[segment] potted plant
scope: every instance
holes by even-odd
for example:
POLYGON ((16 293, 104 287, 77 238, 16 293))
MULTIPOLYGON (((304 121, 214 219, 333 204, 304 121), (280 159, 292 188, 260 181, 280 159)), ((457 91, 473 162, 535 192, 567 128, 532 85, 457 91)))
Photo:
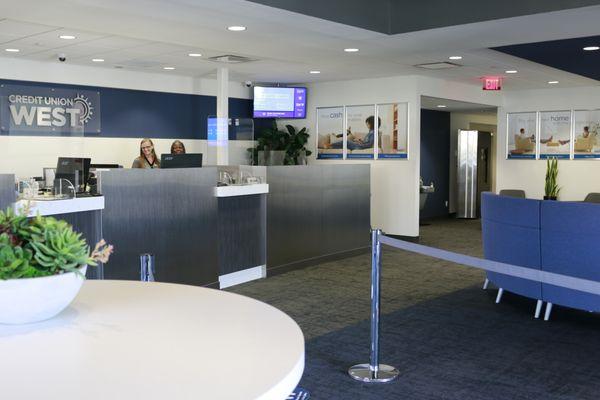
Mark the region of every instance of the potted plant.
POLYGON ((280 130, 275 120, 270 128, 263 129, 255 147, 246 149, 250 152, 254 165, 296 165, 301 164, 303 160, 312 153, 304 147, 308 140, 309 135, 305 127, 298 131, 291 125, 286 125, 286 130, 280 130))
POLYGON ((547 169, 545 179, 545 191, 544 200, 557 200, 560 190, 557 184, 558 166, 558 161, 555 157, 551 157, 547 159, 547 169))
POLYGON ((312 154, 312 151, 307 150, 305 146, 309 137, 306 127, 304 127, 298 131, 292 125, 286 125, 286 127, 288 134, 286 150, 286 165, 302 165, 306 164, 306 158, 312 154))
POLYGON ((95 266, 99 262, 106 263, 113 249, 102 240, 98 243, 92 252, 80 233, 75 232, 67 222, 50 217, 37 216, 32 218, 27 217, 28 209, 16 213, 10 208, 5 212, 0 211, 0 323, 15 324, 37 322, 51 318, 67 307, 77 294, 84 280, 87 266, 95 266))

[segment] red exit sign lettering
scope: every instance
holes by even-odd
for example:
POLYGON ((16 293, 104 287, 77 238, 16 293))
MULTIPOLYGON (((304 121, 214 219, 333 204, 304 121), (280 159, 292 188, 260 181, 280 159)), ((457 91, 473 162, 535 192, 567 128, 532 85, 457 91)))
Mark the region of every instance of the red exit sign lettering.
POLYGON ((501 90, 501 78, 499 77, 484 77, 483 80, 483 90, 488 90, 497 91, 501 90))

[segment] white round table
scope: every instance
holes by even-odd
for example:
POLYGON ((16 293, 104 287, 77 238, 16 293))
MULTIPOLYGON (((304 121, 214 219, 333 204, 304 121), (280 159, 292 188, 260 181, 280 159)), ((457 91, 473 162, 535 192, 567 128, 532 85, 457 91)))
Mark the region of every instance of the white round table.
POLYGON ((304 339, 300 328, 290 317, 273 307, 246 297, 217 290, 174 284, 121 281, 86 281, 75 301, 57 317, 41 323, 15 326, 0 324, 0 397, 9 400, 121 400, 177 400, 181 399, 208 400, 286 399, 300 380, 304 366, 304 339))

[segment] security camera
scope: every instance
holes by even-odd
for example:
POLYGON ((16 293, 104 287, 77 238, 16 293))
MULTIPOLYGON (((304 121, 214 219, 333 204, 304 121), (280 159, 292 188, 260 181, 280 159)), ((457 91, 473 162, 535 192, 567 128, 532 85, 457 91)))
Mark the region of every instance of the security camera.
POLYGON ((245 81, 244 84, 244 86, 249 88, 253 86, 253 82, 251 81, 245 81))
POLYGON ((63 62, 65 62, 67 58, 65 54, 64 53, 60 53, 56 56, 58 57, 58 61, 63 62))

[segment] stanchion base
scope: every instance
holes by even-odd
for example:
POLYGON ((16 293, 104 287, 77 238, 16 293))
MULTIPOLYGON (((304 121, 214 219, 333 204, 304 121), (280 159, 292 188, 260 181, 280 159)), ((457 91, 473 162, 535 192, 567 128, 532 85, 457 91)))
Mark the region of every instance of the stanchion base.
POLYGON ((354 379, 360 381, 370 383, 384 383, 389 382, 395 379, 399 376, 399 371, 395 368, 391 366, 383 364, 379 364, 379 369, 376 374, 371 371, 370 364, 359 364, 351 367, 348 371, 349 375, 354 379))

